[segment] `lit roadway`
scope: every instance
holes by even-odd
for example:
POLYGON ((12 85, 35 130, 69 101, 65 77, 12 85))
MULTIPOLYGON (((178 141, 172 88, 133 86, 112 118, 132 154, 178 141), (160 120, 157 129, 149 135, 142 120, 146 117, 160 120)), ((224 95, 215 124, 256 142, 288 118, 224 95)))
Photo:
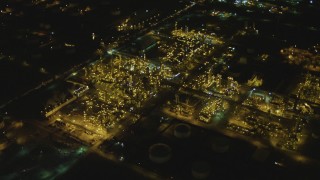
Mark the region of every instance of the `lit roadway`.
POLYGON ((105 153, 100 150, 95 146, 91 148, 90 151, 95 153, 99 155, 105 159, 114 163, 125 167, 134 171, 145 178, 150 179, 152 179, 161 180, 166 178, 162 177, 158 174, 154 172, 148 170, 144 168, 134 164, 130 163, 120 162, 113 154, 109 153, 105 153))

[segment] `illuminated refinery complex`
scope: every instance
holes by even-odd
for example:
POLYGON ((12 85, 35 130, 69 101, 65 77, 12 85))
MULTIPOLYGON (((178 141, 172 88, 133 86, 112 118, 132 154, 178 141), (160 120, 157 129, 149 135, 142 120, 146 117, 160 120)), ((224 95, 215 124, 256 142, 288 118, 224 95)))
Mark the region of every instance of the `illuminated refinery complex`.
POLYGON ((315 0, 288 0, 274 1, 242 0, 151 1, 147 3, 140 0, 135 3, 124 0, 118 2, 97 0, 92 2, 32 0, 24 3, 17 1, 1 6, 0 25, 1 38, 5 39, 0 48, 0 61, 6 69, 4 74, 15 76, 9 81, 4 81, 3 96, 0 102, 0 179, 130 179, 278 179, 282 178, 297 179, 320 179, 320 24, 314 18, 320 15, 320 3, 315 0), (21 27, 13 32, 14 23, 32 17, 41 25, 29 22, 30 27, 21 27), (72 24, 73 29, 66 31, 57 20, 49 19, 56 17, 72 24), (34 18, 32 14, 40 13, 48 19, 34 18), (19 43, 16 51, 11 48, 19 43))

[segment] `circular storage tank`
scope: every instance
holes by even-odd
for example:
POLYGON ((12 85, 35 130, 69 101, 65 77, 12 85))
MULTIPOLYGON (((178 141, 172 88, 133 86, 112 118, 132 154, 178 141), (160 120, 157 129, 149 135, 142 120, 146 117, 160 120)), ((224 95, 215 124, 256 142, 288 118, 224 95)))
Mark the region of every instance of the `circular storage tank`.
POLYGON ((192 176, 196 179, 204 179, 208 177, 210 175, 211 171, 211 167, 209 163, 202 161, 197 162, 193 163, 192 170, 192 176))
POLYGON ((314 139, 319 139, 320 137, 320 133, 318 132, 314 132, 313 131, 312 136, 314 139))
POLYGON ((116 9, 111 10, 111 14, 114 16, 118 16, 122 13, 121 12, 120 8, 116 8, 116 9))
POLYGON ((170 160, 172 155, 172 151, 171 147, 165 144, 161 143, 157 143, 149 147, 149 158, 152 162, 159 163, 164 163, 170 160))
POLYGON ((312 133, 312 137, 315 139, 320 139, 320 121, 318 120, 314 120, 310 122, 311 129, 312 133))
POLYGON ((191 133, 191 128, 188 124, 180 123, 176 125, 174 129, 174 136, 178 138, 186 138, 190 137, 191 133))
POLYGON ((219 138, 215 138, 211 140, 211 149, 216 152, 221 153, 225 152, 229 150, 230 144, 229 139, 221 137, 219 138))

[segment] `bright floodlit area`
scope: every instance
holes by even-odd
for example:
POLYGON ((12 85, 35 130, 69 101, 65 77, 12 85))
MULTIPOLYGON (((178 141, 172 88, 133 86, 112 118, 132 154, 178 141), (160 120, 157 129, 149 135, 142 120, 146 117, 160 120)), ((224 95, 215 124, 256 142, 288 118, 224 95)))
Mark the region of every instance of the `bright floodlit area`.
POLYGON ((0 102, 0 179, 144 179, 320 179, 320 25, 316 17, 320 17, 320 2, 316 0, 163 0, 159 1, 99 0, 86 1, 66 0, 34 0, 26 1, 15 0, 0 3, 0 68, 1 91, 0 102))

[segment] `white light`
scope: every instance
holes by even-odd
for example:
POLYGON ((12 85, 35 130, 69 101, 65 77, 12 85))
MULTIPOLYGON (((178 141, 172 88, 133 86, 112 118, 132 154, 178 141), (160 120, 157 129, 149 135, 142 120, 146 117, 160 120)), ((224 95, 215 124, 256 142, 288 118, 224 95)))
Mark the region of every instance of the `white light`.
POLYGON ((95 33, 92 33, 92 40, 95 40, 95 33))

